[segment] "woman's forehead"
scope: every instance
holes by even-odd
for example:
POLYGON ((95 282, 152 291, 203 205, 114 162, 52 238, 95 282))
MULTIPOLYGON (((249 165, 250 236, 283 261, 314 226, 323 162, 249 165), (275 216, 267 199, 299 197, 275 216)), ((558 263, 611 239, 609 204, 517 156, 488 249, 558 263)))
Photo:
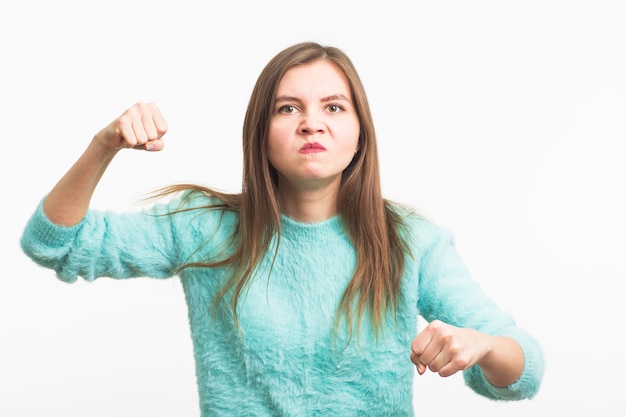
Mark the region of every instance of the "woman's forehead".
POLYGON ((342 70, 335 64, 327 60, 319 60, 311 63, 303 64, 293 67, 286 71, 279 83, 277 87, 276 96, 306 94, 316 93, 323 96, 340 95, 351 96, 350 92, 351 90, 348 79, 342 70))

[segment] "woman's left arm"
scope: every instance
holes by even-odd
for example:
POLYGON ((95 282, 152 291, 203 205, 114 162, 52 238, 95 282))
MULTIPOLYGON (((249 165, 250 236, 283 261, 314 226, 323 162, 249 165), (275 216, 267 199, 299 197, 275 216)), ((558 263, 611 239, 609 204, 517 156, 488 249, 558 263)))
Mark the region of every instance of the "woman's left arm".
POLYGON ((417 235, 422 237, 422 253, 416 257, 419 267, 418 307, 420 314, 429 324, 418 333, 411 346, 411 358, 419 373, 424 373, 427 368, 445 377, 462 370, 467 385, 480 394, 492 399, 515 400, 533 397, 537 393, 542 380, 545 366, 542 348, 534 336, 518 326, 512 316, 505 311, 481 289, 478 282, 474 280, 457 252, 452 235, 446 230, 433 225, 421 225, 417 235))

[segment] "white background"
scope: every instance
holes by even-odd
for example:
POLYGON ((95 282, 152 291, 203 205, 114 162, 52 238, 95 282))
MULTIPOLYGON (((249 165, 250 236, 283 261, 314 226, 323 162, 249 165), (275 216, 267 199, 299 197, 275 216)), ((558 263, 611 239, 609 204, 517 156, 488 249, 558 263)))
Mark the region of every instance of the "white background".
POLYGON ((39 1, 4 2, 0 9, 0 110, 2 217, 2 278, 0 282, 0 416, 198 416, 198 407, 191 345, 182 291, 178 280, 82 281, 70 286, 55 279, 53 272, 34 265, 18 248, 22 229, 38 202, 80 154, 93 135, 136 101, 156 101, 170 125, 165 151, 158 154, 125 151, 113 162, 93 200, 94 208, 129 209, 145 194, 162 185, 190 181, 237 192, 240 186, 241 126, 249 94, 260 70, 276 52, 296 42, 311 40, 340 47, 352 57, 365 83, 377 128, 385 196, 419 208, 455 233, 460 253, 483 288, 542 342, 548 362, 542 391, 532 401, 497 403, 481 398, 464 386, 460 374, 443 380, 433 373, 415 379, 416 416, 527 416, 532 415, 623 416, 626 339, 623 328, 626 233, 624 186, 626 175, 626 3, 622 1, 342 1, 241 1, 237 2, 145 1, 39 1))

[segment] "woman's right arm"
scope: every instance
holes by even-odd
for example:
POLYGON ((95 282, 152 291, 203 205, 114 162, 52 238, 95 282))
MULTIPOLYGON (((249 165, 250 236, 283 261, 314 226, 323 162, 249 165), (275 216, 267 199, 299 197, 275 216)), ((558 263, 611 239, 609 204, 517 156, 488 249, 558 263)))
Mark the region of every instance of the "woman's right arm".
POLYGON ((137 103, 130 108, 95 135, 88 147, 76 162, 52 189, 45 199, 43 208, 46 215, 53 223, 65 226, 71 226, 77 224, 84 218, 96 187, 109 164, 120 149, 129 148, 151 151, 161 151, 164 145, 162 137, 167 132, 167 125, 160 111, 156 105, 151 103, 137 103))

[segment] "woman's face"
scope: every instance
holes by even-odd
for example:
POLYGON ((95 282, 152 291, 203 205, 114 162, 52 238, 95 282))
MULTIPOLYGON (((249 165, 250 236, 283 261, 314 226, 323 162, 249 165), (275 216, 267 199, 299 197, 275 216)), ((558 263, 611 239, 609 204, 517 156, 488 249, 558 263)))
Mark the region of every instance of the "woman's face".
POLYGON ((360 128, 358 117, 352 99, 352 93, 346 77, 338 67, 329 61, 320 60, 311 63, 294 67, 287 71, 278 85, 275 106, 272 110, 267 147, 269 161, 279 173, 279 187, 282 181, 288 181, 288 188, 303 189, 314 189, 340 185, 342 173, 352 160, 357 150, 360 128))

